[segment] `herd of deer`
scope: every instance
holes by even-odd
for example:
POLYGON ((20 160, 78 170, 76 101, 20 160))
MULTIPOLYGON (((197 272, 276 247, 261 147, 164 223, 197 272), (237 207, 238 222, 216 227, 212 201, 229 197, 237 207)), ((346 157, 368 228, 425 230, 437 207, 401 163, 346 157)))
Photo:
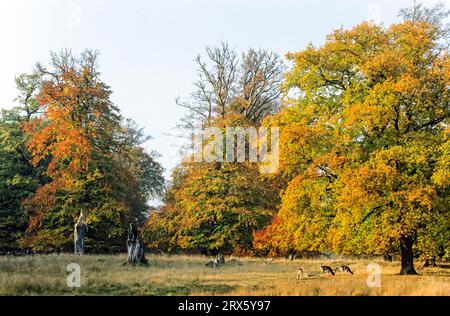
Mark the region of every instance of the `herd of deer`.
MULTIPOLYGON (((325 273, 333 275, 333 276, 340 272, 353 275, 353 271, 349 267, 345 265, 340 265, 342 266, 337 267, 333 270, 330 266, 321 266, 322 273, 325 273)), ((304 273, 303 268, 300 267, 297 271, 297 279, 302 279, 309 276, 309 275, 304 273)))
MULTIPOLYGON (((351 270, 349 266, 343 265, 337 267, 333 270, 330 266, 325 266, 325 265, 320 267, 322 271, 322 273, 325 273, 333 275, 333 276, 340 272, 347 274, 353 275, 353 271, 351 270)), ((214 260, 212 260, 205 264, 205 266, 214 268, 219 267, 225 264, 225 260, 223 255, 219 254, 214 260)), ((297 271, 296 275, 297 279, 302 279, 309 276, 309 275, 304 272, 303 268, 300 267, 297 271)), ((268 264, 272 262, 274 258, 269 258, 264 261, 268 264)))

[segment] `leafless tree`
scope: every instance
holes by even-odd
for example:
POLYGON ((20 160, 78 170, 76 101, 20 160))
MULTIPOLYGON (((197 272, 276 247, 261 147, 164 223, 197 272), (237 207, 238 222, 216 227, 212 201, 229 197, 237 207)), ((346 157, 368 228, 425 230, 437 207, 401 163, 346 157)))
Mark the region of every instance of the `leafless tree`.
POLYGON ((220 47, 206 47, 206 54, 209 63, 203 61, 202 55, 198 55, 195 60, 197 64, 198 80, 194 83, 195 89, 189 100, 183 101, 178 98, 176 101, 178 105, 188 109, 188 117, 184 122, 188 124, 194 124, 199 123, 203 126, 208 126, 214 116, 225 116, 227 105, 229 105, 235 94, 237 59, 236 53, 229 48, 228 44, 222 43, 220 47))
POLYGON ((237 98, 241 98, 240 106, 237 110, 252 122, 258 122, 265 116, 277 110, 279 106, 279 98, 281 94, 281 85, 283 77, 284 66, 278 54, 261 49, 259 50, 250 49, 248 52, 243 54, 242 59, 239 87, 237 98))
POLYGON ((206 47, 206 62, 200 54, 195 60, 198 67, 198 80, 194 83, 195 89, 187 100, 176 99, 177 104, 189 110, 188 114, 183 120, 183 126, 191 128, 209 126, 214 118, 223 117, 231 113, 243 114, 251 122, 257 123, 268 114, 273 112, 279 107, 279 98, 281 94, 281 83, 285 67, 279 55, 262 49, 258 50, 250 49, 239 58, 237 53, 226 43, 221 43, 220 47, 206 47))

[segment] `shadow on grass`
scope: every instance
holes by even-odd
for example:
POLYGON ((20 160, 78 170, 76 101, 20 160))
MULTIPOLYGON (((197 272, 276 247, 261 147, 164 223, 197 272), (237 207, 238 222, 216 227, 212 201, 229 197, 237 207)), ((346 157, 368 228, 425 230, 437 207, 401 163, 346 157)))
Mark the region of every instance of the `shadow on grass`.
POLYGON ((444 264, 446 263, 442 264, 438 264, 438 267, 444 269, 450 269, 450 263, 448 264, 444 264))

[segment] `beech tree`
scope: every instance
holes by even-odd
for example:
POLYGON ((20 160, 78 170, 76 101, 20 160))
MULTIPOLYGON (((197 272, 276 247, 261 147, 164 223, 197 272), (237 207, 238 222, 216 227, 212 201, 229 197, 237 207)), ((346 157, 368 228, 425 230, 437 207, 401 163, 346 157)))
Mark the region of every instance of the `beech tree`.
POLYGON ((90 227, 85 240, 86 249, 95 249, 99 251, 114 251, 125 247, 126 232, 130 223, 138 225, 144 221, 149 208, 147 204, 148 199, 161 193, 163 186, 162 168, 157 162, 155 152, 147 153, 141 146, 147 139, 134 123, 123 118, 118 109, 110 100, 111 90, 100 78, 97 63, 97 52, 86 51, 80 56, 75 56, 69 51, 64 51, 59 54, 52 53, 50 67, 36 66, 40 82, 36 97, 38 109, 42 114, 22 124, 23 130, 29 135, 26 144, 34 168, 43 168, 47 180, 39 186, 34 194, 23 203, 29 217, 27 233, 22 240, 23 246, 39 250, 49 250, 72 249, 73 226, 82 210, 90 227))
POLYGON ((404 22, 386 28, 366 22, 347 30, 341 28, 328 35, 325 43, 319 47, 309 46, 302 51, 288 54, 288 59, 294 63, 292 69, 288 72, 285 87, 295 96, 286 100, 287 106, 279 114, 267 119, 265 124, 281 126, 280 147, 280 170, 290 182, 283 195, 280 211, 272 227, 260 232, 256 241, 260 249, 269 246, 286 250, 291 243, 298 251, 330 251, 341 253, 390 255, 395 252, 401 255, 401 274, 416 274, 413 263, 414 252, 429 261, 448 256, 450 219, 448 207, 449 180, 449 87, 450 63, 446 33, 435 19, 424 19, 428 13, 436 14, 440 11, 424 11, 417 7, 415 13, 406 15, 404 22), (284 234, 282 239, 277 233, 284 234))
MULTIPOLYGON (((253 254, 253 232, 261 229, 268 224, 276 209, 279 199, 280 179, 261 176, 258 172, 258 164, 254 162, 192 162, 189 157, 183 157, 183 161, 173 174, 171 186, 165 196, 165 204, 160 211, 152 213, 146 226, 145 239, 150 248, 171 251, 185 251, 200 252, 205 254, 219 252, 241 254, 253 254)), ((284 69, 283 63, 277 54, 264 50, 249 49, 239 60, 237 53, 223 42, 219 47, 207 47, 206 52, 206 62, 200 54, 196 59, 199 78, 194 84, 195 90, 187 100, 177 100, 178 104, 187 109, 188 113, 182 123, 185 128, 201 130, 208 127, 214 127, 224 131, 228 127, 258 127, 264 117, 278 110, 280 100, 282 77, 284 69)), ((249 145, 248 140, 246 144, 247 150, 249 145)))
MULTIPOLYGON (((253 254, 253 232, 259 230, 268 225, 277 208, 279 201, 279 191, 282 184, 277 177, 265 177, 259 174, 259 165, 255 162, 193 162, 186 158, 174 171, 172 177, 172 185, 165 194, 164 205, 159 212, 152 213, 146 225, 145 240, 150 248, 175 252, 181 251, 208 254, 226 253, 230 254, 245 255, 253 254)), ((218 119, 212 124, 216 127, 224 129, 228 126, 249 126, 253 124, 240 115, 229 115, 223 119, 218 119)))

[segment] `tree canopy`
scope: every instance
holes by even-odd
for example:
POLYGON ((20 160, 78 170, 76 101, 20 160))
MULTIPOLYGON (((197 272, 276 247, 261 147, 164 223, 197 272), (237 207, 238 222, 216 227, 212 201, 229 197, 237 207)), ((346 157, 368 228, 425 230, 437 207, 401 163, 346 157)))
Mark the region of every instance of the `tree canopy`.
MULTIPOLYGON (((208 253, 218 252, 240 254, 253 254, 253 231, 262 229, 269 223, 276 210, 279 200, 279 192, 282 181, 278 178, 265 177, 259 174, 257 162, 240 163, 236 160, 225 162, 195 162, 185 156, 182 162, 175 170, 172 177, 172 184, 167 193, 161 210, 152 214, 146 226, 146 239, 151 249, 208 253)), ((271 51, 249 49, 239 60, 236 52, 224 42, 218 47, 210 47, 206 48, 207 63, 200 55, 195 59, 199 69, 199 80, 194 83, 195 90, 186 101, 177 100, 179 105, 188 109, 183 126, 200 133, 208 127, 215 127, 224 134, 227 127, 258 128, 264 117, 277 111, 282 91, 281 86, 284 67, 280 57, 271 51)), ((251 141, 246 137, 244 146, 247 151, 251 141)), ((214 140, 205 139, 202 146, 214 140)), ((228 140, 234 143, 234 136, 228 140)))
MULTIPOLYGON (((147 139, 135 123, 122 117, 118 109, 110 100, 111 89, 101 81, 97 63, 97 52, 86 51, 78 57, 66 50, 58 54, 52 53, 49 67, 38 65, 35 74, 18 76, 17 83, 20 94, 18 98, 21 106, 10 111, 5 111, 2 116, 2 158, 9 161, 2 165, 6 179, 2 183, 16 200, 14 204, 7 204, 18 214, 16 219, 25 218, 26 233, 21 237, 21 246, 35 250, 70 250, 74 223, 81 210, 87 214, 89 229, 87 247, 98 251, 108 251, 124 248, 125 233, 129 223, 143 224, 149 212, 148 199, 160 195, 164 186, 163 169, 156 159, 158 155, 154 152, 147 153, 142 146, 147 139), (20 190, 20 196, 15 193, 15 186, 20 190)), ((9 198, 2 194, 2 199, 9 198)))
MULTIPOLYGON (((401 274, 415 274, 414 257, 432 265, 438 260, 450 260, 450 121, 450 66, 449 45, 450 27, 443 22, 450 14, 442 4, 431 8, 415 5, 400 11, 401 22, 387 26, 365 21, 348 29, 342 27, 331 32, 320 46, 309 45, 300 51, 287 53, 288 69, 280 56, 266 49, 250 49, 240 55, 226 43, 208 48, 195 59, 198 78, 190 95, 175 102, 187 111, 180 125, 184 134, 202 133, 210 127, 226 136, 220 141, 227 145, 232 137, 233 161, 196 160, 184 154, 166 188, 158 153, 144 149, 149 136, 132 120, 125 118, 111 99, 112 90, 101 78, 96 51, 87 50, 77 57, 67 50, 52 54, 48 66, 38 64, 34 72, 16 77, 18 107, 0 113, 0 249, 66 250, 71 249, 73 226, 82 210, 87 219, 86 252, 124 250, 126 229, 144 227, 144 243, 154 251, 282 256, 292 254, 328 253, 349 255, 394 256, 401 258, 401 274), (240 136, 225 133, 229 127, 244 129, 279 128, 279 167, 274 174, 261 173, 262 162, 249 161, 250 151, 241 162, 234 154, 263 145, 248 133, 240 136), (148 199, 162 196, 164 205, 153 208, 148 205, 148 199), (235 139, 244 141, 245 146, 235 146, 235 139)), ((192 148, 192 153, 203 158, 202 149, 219 140, 209 135, 192 148)))
POLYGON ((325 43, 319 47, 309 46, 303 51, 287 54, 294 67, 287 73, 285 87, 296 95, 287 99, 285 108, 278 114, 267 119, 267 125, 283 126, 280 141, 280 172, 291 180, 283 195, 279 215, 271 228, 258 234, 257 244, 260 248, 275 247, 284 252, 291 247, 299 251, 328 251, 351 254, 391 254, 401 247, 403 274, 415 273, 412 263, 413 249, 425 259, 434 259, 449 255, 448 169, 449 80, 450 68, 448 50, 441 45, 444 33, 440 26, 422 18, 416 13, 419 18, 406 20, 387 28, 366 22, 347 30, 340 28, 328 36, 325 43))

